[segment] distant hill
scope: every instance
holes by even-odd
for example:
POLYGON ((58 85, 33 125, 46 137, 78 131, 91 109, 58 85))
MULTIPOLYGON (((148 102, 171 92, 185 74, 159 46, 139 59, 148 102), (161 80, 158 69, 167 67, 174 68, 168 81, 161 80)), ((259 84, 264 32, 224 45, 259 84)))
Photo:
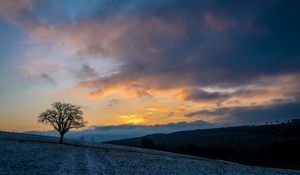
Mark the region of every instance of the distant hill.
POLYGON ((245 126, 222 128, 185 131, 176 132, 168 134, 153 134, 142 137, 105 142, 112 144, 140 147, 148 148, 167 151, 192 155, 208 157, 208 158, 221 159, 257 165, 291 168, 300 169, 300 120, 296 119, 286 123, 268 125, 252 126, 245 126))

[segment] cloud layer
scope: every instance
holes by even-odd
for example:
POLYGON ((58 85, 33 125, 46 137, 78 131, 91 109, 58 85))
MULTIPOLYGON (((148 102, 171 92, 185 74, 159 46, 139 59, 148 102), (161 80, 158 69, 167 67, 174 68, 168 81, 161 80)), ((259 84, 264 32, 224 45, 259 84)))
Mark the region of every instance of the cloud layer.
MULTIPOLYGON (((187 111, 186 116, 200 118, 214 114, 216 120, 220 115, 222 120, 232 119, 244 122, 250 121, 251 116, 245 113, 256 115, 252 121, 259 121, 268 120, 272 113, 260 116, 256 110, 265 113, 260 109, 278 109, 278 101, 283 105, 292 105, 299 100, 300 69, 299 34, 300 28, 299 17, 300 19, 299 1, 248 1, 236 2, 178 0, 170 1, 165 0, 157 2, 150 1, 99 1, 92 6, 86 5, 80 7, 75 3, 58 12, 61 17, 56 17, 53 10, 57 3, 23 0, 19 4, 9 1, 1 1, 0 8, 0 15, 8 21, 24 29, 33 43, 39 45, 45 45, 68 56, 68 60, 61 61, 60 69, 68 70, 75 80, 72 86, 85 92, 95 99, 103 99, 113 94, 121 98, 129 97, 142 98, 156 98, 161 95, 168 94, 185 104, 192 106, 187 111), (48 9, 42 13, 40 9, 48 9)), ((28 66, 34 70, 24 71, 38 76, 32 76, 57 84, 56 80, 47 71, 28 66)), ((281 119, 285 118, 283 113, 281 119)))
MULTIPOLYGON (((93 126, 87 129, 79 131, 71 132, 66 135, 66 137, 71 138, 83 138, 87 140, 100 141, 104 141, 121 139, 133 137, 138 137, 150 134, 159 133, 168 133, 177 131, 197 129, 204 129, 213 127, 215 124, 210 123, 203 121, 200 120, 192 122, 184 122, 172 123, 156 125, 123 125, 101 126, 93 126)), ((54 136, 58 136, 57 135, 56 131, 39 132, 39 131, 26 132, 28 133, 39 134, 54 136)))

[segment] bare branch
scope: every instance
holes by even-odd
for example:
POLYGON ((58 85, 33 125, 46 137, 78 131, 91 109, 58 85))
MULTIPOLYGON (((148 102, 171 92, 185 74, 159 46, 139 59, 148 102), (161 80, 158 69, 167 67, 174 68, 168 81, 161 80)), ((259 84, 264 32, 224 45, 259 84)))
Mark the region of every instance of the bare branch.
POLYGON ((41 123, 46 124, 50 124, 56 130, 60 133, 61 137, 61 144, 62 142, 63 135, 71 129, 75 128, 76 129, 80 128, 85 127, 87 122, 82 118, 83 113, 80 108, 80 106, 73 105, 68 103, 56 102, 52 104, 52 109, 49 109, 42 113, 38 115, 38 122, 41 123))

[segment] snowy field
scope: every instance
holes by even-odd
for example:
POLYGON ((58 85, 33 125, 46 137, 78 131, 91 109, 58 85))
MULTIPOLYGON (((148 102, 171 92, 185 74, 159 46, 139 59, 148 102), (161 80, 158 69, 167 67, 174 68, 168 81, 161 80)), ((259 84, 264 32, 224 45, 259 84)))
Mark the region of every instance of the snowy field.
POLYGON ((120 175, 125 175, 129 174, 134 175, 160 174, 165 175, 170 174, 183 175, 188 174, 192 175, 197 174, 202 175, 277 175, 281 174, 288 175, 300 175, 300 171, 257 167, 243 165, 222 161, 211 160, 202 158, 171 153, 120 146, 109 145, 109 144, 94 143, 72 140, 66 140, 66 144, 57 144, 58 138, 31 135, 0 132, 0 174, 55 174, 59 175, 68 174, 85 174, 120 175))

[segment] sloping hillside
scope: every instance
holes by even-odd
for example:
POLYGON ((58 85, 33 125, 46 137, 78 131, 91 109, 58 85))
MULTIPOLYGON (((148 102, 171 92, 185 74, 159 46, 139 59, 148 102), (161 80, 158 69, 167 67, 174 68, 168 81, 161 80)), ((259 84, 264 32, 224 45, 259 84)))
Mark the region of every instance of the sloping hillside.
POLYGON ((176 174, 180 175, 189 174, 237 174, 242 175, 255 174, 259 175, 270 174, 275 175, 280 174, 293 175, 300 174, 300 171, 265 168, 248 166, 233 163, 206 159, 164 152, 119 146, 115 146, 107 144, 93 143, 84 142, 73 140, 66 140, 66 144, 59 144, 55 143, 58 139, 54 137, 48 137, 23 134, 0 132, 0 170, 1 174, 87 174, 104 174, 108 175, 113 174, 117 175, 120 174, 176 174))
POLYGON ((300 168, 300 149, 300 124, 299 120, 293 120, 293 122, 273 125, 250 126, 246 126, 222 128, 198 130, 183 131, 166 134, 154 134, 143 137, 106 142, 113 144, 140 147, 147 147, 147 145, 143 145, 143 139, 146 138, 150 144, 148 148, 174 152, 211 158, 220 159, 259 165, 263 165, 277 167, 300 168))

